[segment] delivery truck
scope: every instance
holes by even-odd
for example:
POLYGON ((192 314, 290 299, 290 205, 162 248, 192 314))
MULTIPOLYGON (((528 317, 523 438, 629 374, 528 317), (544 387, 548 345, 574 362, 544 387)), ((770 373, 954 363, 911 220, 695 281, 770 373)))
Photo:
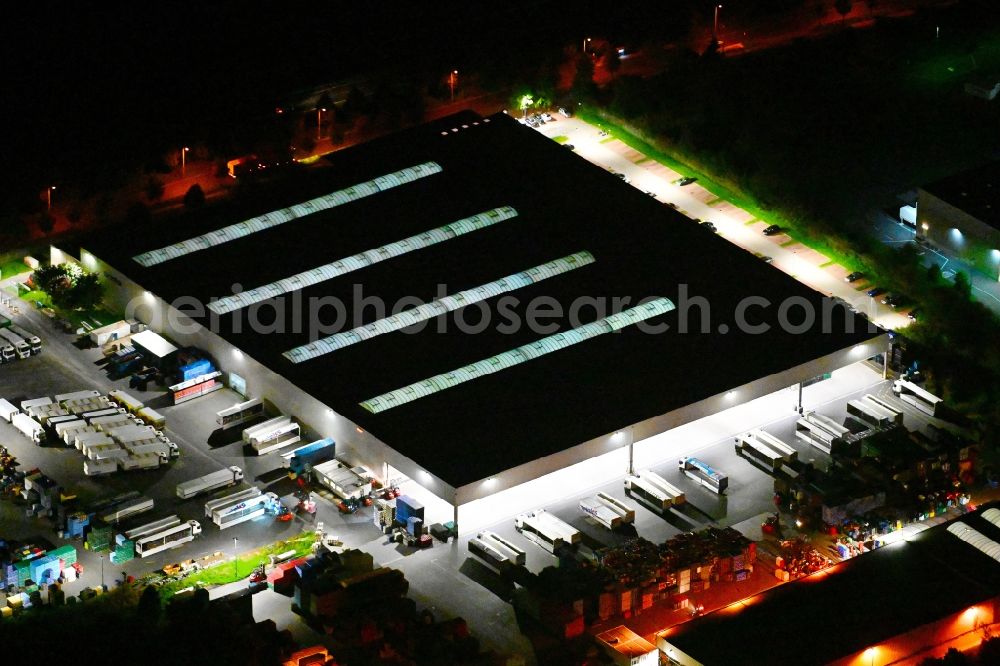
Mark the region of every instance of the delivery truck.
POLYGON ((243 480, 244 476, 242 469, 235 465, 176 485, 176 496, 181 499, 188 499, 198 495, 234 485, 243 480))
POLYGON ((275 494, 270 492, 265 494, 261 494, 238 501, 232 504, 219 505, 212 511, 212 520, 221 530, 256 518, 268 513, 276 513, 280 505, 280 498, 275 494))

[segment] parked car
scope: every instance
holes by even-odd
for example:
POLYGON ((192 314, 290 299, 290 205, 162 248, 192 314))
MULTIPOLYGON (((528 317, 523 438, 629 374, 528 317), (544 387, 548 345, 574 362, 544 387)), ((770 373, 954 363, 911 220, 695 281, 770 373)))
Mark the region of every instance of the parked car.
POLYGON ((872 298, 877 297, 885 293, 887 291, 881 287, 874 287, 866 292, 867 295, 872 298))
POLYGON ((856 271, 849 274, 844 278, 845 282, 852 283, 857 281, 864 277, 864 272, 856 271))
POLYGON ((546 112, 541 114, 541 117, 543 121, 550 122, 556 119, 550 114, 546 112))
POLYGON ((608 136, 608 132, 601 130, 599 133, 599 137, 603 138, 608 136))
POLYGON ((656 196, 656 194, 654 192, 650 191, 646 190, 648 191, 644 191, 644 195, 645 194, 648 196, 655 198, 656 196))
POLYGON ((709 221, 702 221, 699 226, 713 232, 717 232, 717 229, 713 222, 709 221))
POLYGON ((693 183, 697 181, 697 177, 682 177, 678 182, 678 186, 685 186, 693 183))
POLYGON ((563 107, 559 107, 557 112, 567 118, 572 117, 572 113, 565 108, 563 107))
POLYGON ((565 143, 560 145, 569 150, 574 151, 576 147, 572 144, 565 143))
POLYGON ((776 224, 772 224, 767 227, 763 230, 763 234, 767 236, 771 236, 779 234, 783 231, 782 227, 776 224))
POLYGON ((905 296, 898 294, 891 294, 882 299, 882 303, 887 305, 894 309, 898 307, 906 302, 905 296))
POLYGON ((915 321, 919 318, 921 314, 919 309, 912 309, 907 315, 911 321, 915 321))
POLYGON ((676 204, 672 202, 666 202, 666 205, 676 210, 678 208, 676 204))
POLYGON ((630 182, 629 178, 623 173, 619 173, 617 172, 613 174, 624 182, 629 183, 630 182))

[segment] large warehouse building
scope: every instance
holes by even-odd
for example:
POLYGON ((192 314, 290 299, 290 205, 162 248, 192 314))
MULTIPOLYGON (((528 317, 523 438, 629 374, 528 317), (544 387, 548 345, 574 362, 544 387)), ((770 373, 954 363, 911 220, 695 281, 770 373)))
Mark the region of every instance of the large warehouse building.
POLYGON ((311 434, 336 439, 339 455, 385 478, 408 477, 449 506, 456 519, 480 500, 738 404, 794 386, 886 351, 886 333, 615 177, 502 114, 486 118, 464 113, 333 154, 329 166, 254 196, 193 212, 151 231, 97 239, 79 250, 82 267, 105 273, 111 299, 179 345, 200 347, 215 357, 230 383, 296 417, 311 434), (316 307, 327 327, 317 335, 309 313, 316 307))

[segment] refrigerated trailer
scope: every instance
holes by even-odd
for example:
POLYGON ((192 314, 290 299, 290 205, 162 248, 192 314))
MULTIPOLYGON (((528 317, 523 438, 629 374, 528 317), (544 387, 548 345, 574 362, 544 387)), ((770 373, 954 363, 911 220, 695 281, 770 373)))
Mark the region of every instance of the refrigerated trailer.
POLYGON ((234 405, 218 412, 216 421, 219 426, 224 429, 228 429, 255 419, 264 415, 264 406, 262 402, 259 398, 254 398, 234 405))
POLYGON ((899 425, 903 425, 903 411, 897 406, 877 396, 871 394, 867 394, 863 397, 865 401, 875 404, 893 415, 893 422, 899 425))
MULTIPOLYGON (((57 437, 62 440, 66 446, 74 446, 74 441, 75 433, 80 430, 88 428, 88 424, 83 420, 78 418, 71 421, 63 421, 56 423, 53 427, 57 437)), ((92 427, 89 431, 96 431, 92 427)))
POLYGON ((163 461, 162 457, 154 453, 140 453, 138 454, 132 454, 118 460, 119 468, 124 471, 143 470, 154 469, 158 468, 163 461))
POLYGON ((157 430, 151 426, 130 424, 104 430, 111 436, 122 445, 136 444, 154 441, 157 439, 157 430))
POLYGON ((301 438, 299 424, 292 421, 290 416, 283 415, 274 418, 252 427, 245 429, 242 434, 242 440, 256 451, 257 455, 263 455, 298 442, 301 438))
POLYGON ((900 400, 909 404, 928 415, 935 416, 944 401, 921 387, 911 382, 904 380, 896 380, 893 385, 892 389, 895 394, 899 396, 900 400))
POLYGON ((837 423, 828 417, 814 412, 808 412, 796 421, 796 436, 816 448, 828 454, 832 452, 835 446, 844 441, 850 431, 845 427, 837 423))
POLYGON ((210 519, 217 508, 236 504, 243 500, 249 499, 260 495, 261 491, 254 485, 249 488, 237 491, 224 496, 207 501, 205 505, 205 517, 210 519))
POLYGON ((11 424, 26 437, 34 443, 39 444, 44 440, 44 431, 41 425, 27 414, 20 413, 12 416, 11 424))
POLYGON ((662 513, 674 505, 684 503, 686 499, 685 494, 680 490, 655 473, 649 470, 641 470, 635 474, 626 476, 624 483, 624 489, 626 496, 636 498, 656 512, 662 513))
POLYGON ((290 452, 282 454, 283 466, 296 475, 301 475, 316 466, 334 459, 336 451, 335 441, 330 438, 325 438, 297 448, 290 452))
POLYGON ((527 538, 553 553, 564 546, 570 546, 580 543, 582 537, 580 532, 568 524, 543 509, 539 509, 534 511, 521 514, 515 517, 515 529, 527 538))
POLYGON ((0 418, 3 418, 6 422, 11 422, 13 415, 19 413, 20 410, 10 402, 4 399, 0 399, 0 418))
POLYGON ((12 323, 9 327, 12 332, 19 336, 28 344, 31 354, 34 355, 41 353, 42 347, 42 341, 37 335, 24 329, 17 325, 12 323))
POLYGON ((792 463, 797 460, 797 451, 775 437, 761 430, 756 430, 744 434, 736 438, 736 453, 755 460, 775 470, 780 469, 783 465, 792 463))
POLYGON ((20 403, 20 407, 23 412, 28 412, 31 408, 36 406, 53 404, 53 400, 48 397, 41 397, 39 398, 24 400, 20 403))
POLYGON ((31 347, 29 343, 8 328, 0 328, 0 337, 7 341, 14 349, 17 357, 20 359, 28 358, 31 354, 31 347))
POLYGON ((79 417, 87 420, 91 422, 96 419, 108 416, 119 416, 127 415, 126 409, 119 407, 108 407, 91 411, 87 411, 79 414, 79 417))
POLYGON ((221 530, 253 519, 263 515, 268 512, 275 512, 280 504, 280 499, 276 494, 270 493, 260 494, 231 504, 219 506, 212 511, 212 520, 221 530))
POLYGON ((86 457, 90 460, 110 460, 115 461, 116 465, 123 459, 129 455, 129 452, 114 443, 108 443, 104 444, 100 444, 87 447, 86 457))
POLYGON ((337 460, 331 460, 312 467, 315 481, 328 488, 340 498, 345 500, 360 499, 369 495, 371 491, 371 481, 366 470, 362 467, 351 468, 337 460))
POLYGON ((859 420, 864 424, 875 427, 886 427, 891 425, 895 422, 896 414, 883 408, 879 405, 864 398, 849 400, 847 404, 847 413, 859 420))
POLYGON ((96 390, 82 390, 73 392, 55 395, 53 400, 57 403, 60 403, 100 397, 100 392, 96 390))
POLYGON ((136 415, 145 423, 158 428, 163 428, 165 425, 165 417, 149 407, 143 407, 136 412, 136 415))
POLYGON ((137 538, 135 542, 135 553, 140 557, 150 556, 165 550, 171 549, 192 541, 202 532, 201 524, 195 520, 191 520, 168 528, 164 528, 151 534, 137 538))
POLYGON ((635 516, 635 510, 624 503, 605 493, 599 491, 596 495, 581 499, 579 503, 580 509, 606 527, 613 530, 634 522, 635 516))
POLYGON ((685 475, 712 491, 720 494, 724 493, 728 486, 728 475, 714 469, 704 461, 693 457, 684 457, 679 460, 678 467, 685 475))
POLYGON ((95 476, 114 473, 118 469, 117 460, 109 458, 95 460, 85 459, 83 468, 86 476, 95 476))
POLYGON ((139 538, 151 535, 181 524, 180 518, 176 515, 172 515, 161 519, 140 525, 126 530, 122 533, 125 539, 133 541, 139 538))
POLYGON ((468 547, 470 552, 477 556, 484 564, 498 573, 503 573, 515 566, 524 566, 526 559, 526 552, 522 550, 493 532, 489 531, 483 531, 469 541, 468 547))
POLYGON ((188 499, 200 494, 213 491, 221 488, 231 486, 243 480, 244 476, 242 469, 235 465, 176 485, 176 495, 181 499, 188 499))
POLYGON ((152 510, 154 506, 154 500, 150 498, 138 497, 117 504, 99 514, 99 518, 106 523, 112 524, 116 524, 130 517, 152 510))

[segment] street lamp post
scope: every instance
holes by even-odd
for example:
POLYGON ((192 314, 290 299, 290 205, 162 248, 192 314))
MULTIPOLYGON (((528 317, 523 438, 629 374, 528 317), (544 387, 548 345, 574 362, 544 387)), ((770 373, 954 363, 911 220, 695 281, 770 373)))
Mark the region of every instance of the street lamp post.
POLYGON ((233 536, 234 548, 234 575, 238 580, 238 538, 233 536))
POLYGON ((722 4, 717 4, 714 9, 713 37, 713 40, 717 41, 718 31, 718 23, 719 11, 722 7, 722 4))
POLYGON ((105 585, 104 568, 104 557, 103 552, 100 556, 101 566, 101 587, 103 591, 105 585))
POLYGON ((453 70, 449 76, 449 80, 451 96, 451 102, 454 102, 454 95, 456 80, 458 74, 458 70, 453 70))
POLYGON ((57 188, 54 186, 50 186, 46 189, 47 201, 47 210, 51 211, 52 199, 52 192, 57 188))
POLYGON ((186 176, 186 154, 189 150, 189 147, 183 147, 181 151, 182 171, 182 178, 186 176))
POLYGON ((587 52, 587 44, 592 41, 590 37, 586 37, 583 41, 583 45, 582 49, 584 54, 588 53, 587 52))
POLYGON ((321 140, 322 136, 321 131, 322 125, 321 114, 327 110, 326 108, 317 108, 317 141, 321 140))

